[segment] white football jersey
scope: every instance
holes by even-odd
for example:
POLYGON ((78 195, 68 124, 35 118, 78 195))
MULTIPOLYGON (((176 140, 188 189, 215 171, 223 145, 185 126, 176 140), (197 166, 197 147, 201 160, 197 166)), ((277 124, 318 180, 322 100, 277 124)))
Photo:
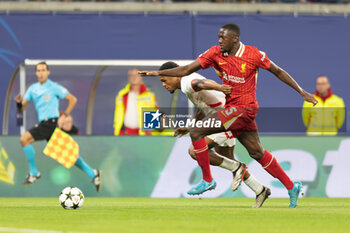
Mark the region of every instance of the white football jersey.
POLYGON ((181 82, 181 91, 189 98, 191 102, 203 111, 205 115, 208 115, 216 112, 220 110, 224 109, 225 101, 226 101, 224 93, 219 91, 213 90, 207 90, 195 91, 192 86, 192 81, 196 79, 204 79, 206 78, 197 73, 192 73, 192 74, 188 76, 182 77, 181 82))
MULTIPOLYGON (((205 115, 209 115, 218 111, 224 109, 225 103, 226 101, 225 94, 222 92, 214 90, 207 90, 195 91, 192 86, 192 81, 196 79, 204 79, 206 78, 196 73, 192 73, 191 75, 183 77, 181 80, 181 90, 191 101, 195 105, 203 111, 205 115)), ((221 147, 231 147, 235 145, 236 140, 230 131, 223 132, 215 134, 209 135, 207 136, 221 147)))

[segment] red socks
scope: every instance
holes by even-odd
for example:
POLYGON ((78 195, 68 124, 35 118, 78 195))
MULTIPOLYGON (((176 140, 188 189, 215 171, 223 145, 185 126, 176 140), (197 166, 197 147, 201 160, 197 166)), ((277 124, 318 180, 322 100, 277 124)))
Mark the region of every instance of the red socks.
POLYGON ((274 177, 280 180, 283 184, 288 190, 292 189, 294 185, 290 178, 287 175, 281 167, 280 165, 272 154, 265 150, 264 157, 259 160, 257 160, 262 166, 266 171, 274 177))
POLYGON ((204 181, 211 182, 212 180, 212 178, 210 168, 209 156, 208 147, 206 142, 204 138, 200 140, 195 142, 192 142, 193 148, 194 146, 194 151, 196 155, 197 161, 202 170, 203 178, 204 181))

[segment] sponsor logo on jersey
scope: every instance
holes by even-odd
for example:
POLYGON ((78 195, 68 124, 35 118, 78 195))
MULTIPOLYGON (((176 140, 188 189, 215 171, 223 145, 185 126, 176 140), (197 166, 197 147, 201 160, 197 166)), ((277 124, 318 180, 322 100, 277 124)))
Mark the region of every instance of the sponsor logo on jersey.
POLYGON ((223 73, 223 77, 225 80, 237 83, 245 83, 245 79, 244 77, 240 77, 229 75, 227 75, 224 71, 223 73))
POLYGON ((51 101, 50 100, 50 94, 46 94, 45 96, 44 94, 44 100, 47 102, 51 101))
POLYGON ((241 70, 240 71, 241 73, 245 73, 246 71, 246 63, 243 63, 241 66, 241 70))

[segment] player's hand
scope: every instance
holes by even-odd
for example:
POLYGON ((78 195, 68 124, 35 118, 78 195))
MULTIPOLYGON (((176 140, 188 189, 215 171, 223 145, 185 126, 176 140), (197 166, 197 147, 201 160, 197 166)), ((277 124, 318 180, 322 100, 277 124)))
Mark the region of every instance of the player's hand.
POLYGON ((185 135, 189 132, 189 129, 186 127, 180 127, 182 128, 177 128, 174 133, 173 136, 176 137, 178 136, 181 137, 185 135))
POLYGON ((223 93, 227 95, 231 94, 232 90, 232 86, 227 85, 223 84, 222 86, 221 84, 221 90, 223 93))
POLYGON ((304 90, 301 94, 304 100, 308 102, 313 103, 313 106, 315 106, 318 102, 314 97, 313 95, 305 91, 304 90))
POLYGON ((57 123, 58 127, 58 128, 62 129, 65 124, 66 124, 67 118, 63 113, 58 119, 57 123))
POLYGON ((16 103, 21 103, 23 98, 23 95, 22 94, 18 94, 14 99, 16 103))
POLYGON ((159 75, 158 71, 140 71, 137 73, 143 76, 159 76, 159 75))

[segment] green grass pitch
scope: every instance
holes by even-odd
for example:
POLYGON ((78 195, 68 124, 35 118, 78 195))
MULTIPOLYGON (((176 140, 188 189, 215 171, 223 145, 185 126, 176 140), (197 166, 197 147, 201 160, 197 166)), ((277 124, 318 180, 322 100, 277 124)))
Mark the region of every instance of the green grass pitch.
POLYGON ((188 232, 193 233, 202 232, 231 232, 278 233, 291 232, 295 233, 350 232, 350 199, 306 198, 300 199, 297 209, 288 209, 288 199, 268 199, 261 209, 251 209, 254 199, 242 198, 192 199, 111 198, 86 198, 83 207, 77 210, 65 210, 60 206, 57 198, 0 198, 0 232, 96 232, 116 232, 120 233, 129 232, 142 233, 146 232, 155 233, 163 233, 172 232, 177 233, 188 232))

